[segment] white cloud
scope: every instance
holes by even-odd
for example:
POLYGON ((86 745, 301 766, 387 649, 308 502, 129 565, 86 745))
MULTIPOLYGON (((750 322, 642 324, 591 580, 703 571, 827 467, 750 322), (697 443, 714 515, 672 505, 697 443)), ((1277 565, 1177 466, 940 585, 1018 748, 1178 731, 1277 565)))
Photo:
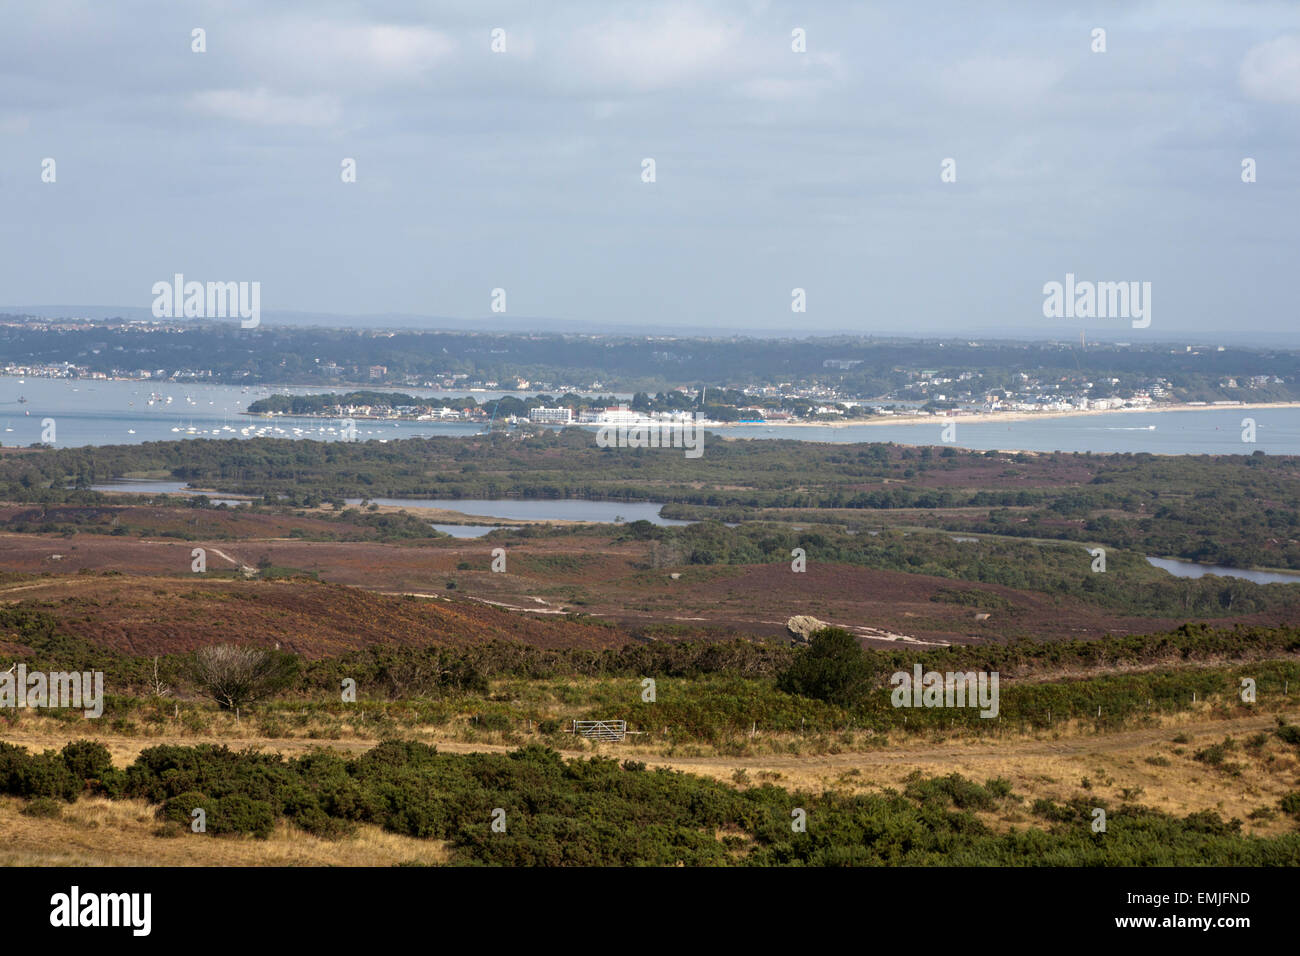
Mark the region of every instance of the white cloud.
POLYGON ((646 17, 636 20, 609 20, 579 30, 568 45, 565 71, 578 85, 638 91, 651 91, 669 88, 705 75, 733 70, 739 58, 740 30, 721 20, 689 9, 677 9, 663 16, 646 17))
POLYGON ((451 40, 442 34, 426 28, 379 25, 366 27, 359 31, 358 58, 378 68, 403 73, 419 73, 429 68, 434 62, 450 53, 453 47, 451 40))
POLYGON ((1004 106, 1020 106, 1038 101, 1063 77, 1064 70, 1061 64, 1048 60, 1008 57, 974 57, 962 61, 943 70, 939 77, 939 86, 951 100, 971 105, 1004 106))
POLYGON ((1300 36, 1281 36, 1271 41, 1257 45, 1247 52, 1242 64, 1239 75, 1240 86, 1244 93, 1251 98, 1274 103, 1300 103, 1300 36))
POLYGON ((260 23, 240 45, 248 51, 249 64, 260 76, 275 77, 331 89, 364 89, 420 80, 429 71, 452 56, 457 45, 447 34, 425 27, 332 20, 304 20, 295 18, 260 23))
POLYGON ((200 92, 190 98, 191 107, 206 114, 252 124, 324 127, 333 125, 338 122, 340 110, 334 98, 323 96, 294 96, 274 93, 264 88, 253 90, 216 90, 200 92))
POLYGON ((30 119, 26 114, 0 114, 0 134, 17 136, 27 133, 30 127, 30 119))

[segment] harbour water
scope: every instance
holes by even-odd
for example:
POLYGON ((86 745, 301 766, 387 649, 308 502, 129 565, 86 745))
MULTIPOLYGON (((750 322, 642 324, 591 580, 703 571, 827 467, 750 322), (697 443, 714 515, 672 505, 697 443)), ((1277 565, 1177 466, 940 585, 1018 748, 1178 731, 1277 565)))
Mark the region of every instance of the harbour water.
MULTIPOLYGON (((274 437, 331 440, 340 438, 341 421, 334 419, 247 416, 242 414, 251 402, 268 395, 320 393, 321 388, 151 384, 147 382, 0 378, 0 445, 23 446, 42 441, 43 421, 54 421, 56 447, 204 438, 274 437)), ((1300 408, 1243 409, 1236 406, 1182 411, 1122 412, 1066 417, 1037 417, 1018 421, 975 423, 956 420, 954 446, 979 450, 998 449, 1108 453, 1203 454, 1300 454, 1300 408), (1256 442, 1242 441, 1244 418, 1255 420, 1256 442)), ((711 431, 704 444, 721 439, 784 439, 832 443, 891 442, 918 445, 943 445, 942 420, 920 424, 793 427, 761 424, 729 426, 711 431)), ((483 426, 472 422, 356 421, 357 439, 382 441, 437 435, 469 435, 482 431, 483 426)), ((466 393, 411 388, 403 391, 424 396, 462 396, 466 393)), ((509 392, 473 392, 476 401, 489 400, 509 392)))
MULTIPOLYGON (((54 421, 56 447, 137 443, 201 438, 218 439, 265 437, 335 440, 341 436, 342 420, 278 416, 271 418, 242 414, 253 401, 275 394, 316 394, 328 390, 320 387, 249 387, 185 384, 173 385, 140 381, 71 380, 0 376, 0 445, 23 446, 41 442, 46 419, 54 421)), ((470 435, 484 431, 481 423, 461 422, 370 421, 356 420, 356 439, 381 441, 437 435, 470 435)), ((507 395, 521 396, 532 393, 497 391, 445 391, 415 388, 371 390, 393 391, 424 397, 463 397, 468 393, 479 403, 507 395)), ((342 386, 336 392, 353 390, 342 386)))
MULTIPOLYGON (((955 419, 954 446, 982 450, 999 449, 1053 452, 1188 454, 1300 454, 1300 408, 1244 409, 1236 406, 1192 410, 1106 413, 1057 417, 1042 416, 1017 421, 973 423, 955 419), (1255 420, 1255 443, 1243 442, 1242 419, 1255 420)), ((889 441, 912 445, 942 445, 944 421, 937 418, 933 423, 828 427, 732 426, 718 432, 726 436, 763 439, 784 438, 823 442, 870 442, 889 441)))

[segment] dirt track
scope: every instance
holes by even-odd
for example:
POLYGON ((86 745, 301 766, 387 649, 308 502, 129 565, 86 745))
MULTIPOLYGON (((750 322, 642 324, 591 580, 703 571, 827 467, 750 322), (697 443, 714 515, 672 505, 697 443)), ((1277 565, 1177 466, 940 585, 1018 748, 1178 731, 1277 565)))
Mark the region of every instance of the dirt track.
MULTIPOLYGON (((1043 737, 1008 737, 1000 742, 965 737, 937 744, 908 742, 878 750, 833 754, 761 754, 746 756, 658 756, 633 743, 601 744, 594 749, 565 748, 560 751, 567 757, 601 755, 643 760, 648 766, 711 774, 746 769, 753 774, 764 771, 839 772, 852 769, 941 764, 999 764, 1037 757, 1065 758, 1128 753, 1167 743, 1173 735, 1241 735, 1263 731, 1276 725, 1273 714, 1226 720, 1197 720, 1164 727, 1129 730, 1101 735, 1071 735, 1049 740, 1043 737)), ((36 750, 57 749, 76 739, 96 739, 108 746, 118 764, 129 763, 145 748, 161 745, 225 744, 235 750, 254 746, 291 756, 322 748, 348 753, 362 753, 380 743, 378 738, 363 737, 328 741, 290 738, 218 737, 167 734, 143 738, 81 733, 25 732, 4 732, 3 741, 36 750)), ((501 753, 518 749, 519 745, 470 742, 421 736, 422 740, 447 753, 501 753)))

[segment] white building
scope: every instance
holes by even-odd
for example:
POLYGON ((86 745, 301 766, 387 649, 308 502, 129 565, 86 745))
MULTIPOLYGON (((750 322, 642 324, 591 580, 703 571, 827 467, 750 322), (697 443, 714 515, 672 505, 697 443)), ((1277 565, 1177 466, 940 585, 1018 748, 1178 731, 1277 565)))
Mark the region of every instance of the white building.
POLYGON ((573 422, 572 410, 567 407, 550 408, 546 407, 538 407, 529 410, 528 416, 530 421, 536 423, 568 425, 573 422))

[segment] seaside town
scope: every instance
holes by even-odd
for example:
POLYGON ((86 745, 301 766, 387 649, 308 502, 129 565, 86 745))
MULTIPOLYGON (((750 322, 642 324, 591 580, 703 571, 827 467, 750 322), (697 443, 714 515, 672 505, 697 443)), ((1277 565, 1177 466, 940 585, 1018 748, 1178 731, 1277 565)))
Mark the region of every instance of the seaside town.
POLYGON ((250 398, 249 415, 538 424, 548 426, 622 424, 670 420, 689 414, 708 424, 834 424, 980 416, 1062 415, 1121 410, 1295 402, 1300 378, 1293 356, 1233 350, 1212 343, 1133 347, 1126 343, 1019 343, 999 341, 792 341, 787 345, 740 338, 723 343, 672 336, 629 337, 573 336, 544 339, 483 333, 301 330, 269 330, 256 344, 222 329, 178 322, 55 320, 0 315, 0 340, 9 356, 0 372, 19 389, 26 379, 147 382, 150 403, 188 403, 186 385, 236 386, 250 398), (720 353, 749 359, 724 380, 710 379, 720 365, 710 357, 720 353), (51 334, 70 346, 63 360, 48 360, 41 342, 51 334))
MULTIPOLYGON (((476 379, 464 373, 401 383, 409 387, 463 392, 462 402, 447 398, 424 399, 392 393, 385 366, 348 369, 330 364, 323 367, 323 374, 341 384, 359 377, 374 383, 368 389, 321 397, 340 399, 311 407, 266 408, 266 399, 252 404, 248 414, 393 420, 528 423, 552 426, 622 424, 673 421, 692 415, 710 425, 818 423, 904 417, 957 417, 1005 413, 1056 414, 1181 406, 1233 406, 1250 400, 1177 401, 1170 380, 1156 376, 1131 385, 1114 376, 1091 380, 1081 375, 1048 376, 1017 372, 1004 387, 982 388, 982 376, 973 370, 947 374, 937 369, 897 369, 908 383, 886 395, 869 398, 848 394, 831 384, 780 383, 769 386, 742 385, 718 389, 682 387, 651 396, 639 392, 630 402, 602 393, 602 382, 560 383, 476 379), (491 398, 474 399, 474 392, 508 392, 519 397, 498 407, 491 398)), ((1 372, 8 377, 77 380, 122 380, 154 383, 159 390, 171 385, 216 382, 211 369, 116 369, 105 373, 66 363, 6 365, 1 372)), ((1285 382, 1280 376, 1225 377, 1217 383, 1224 390, 1258 390, 1285 382)), ((150 394, 150 404, 171 398, 156 390, 150 394)))

